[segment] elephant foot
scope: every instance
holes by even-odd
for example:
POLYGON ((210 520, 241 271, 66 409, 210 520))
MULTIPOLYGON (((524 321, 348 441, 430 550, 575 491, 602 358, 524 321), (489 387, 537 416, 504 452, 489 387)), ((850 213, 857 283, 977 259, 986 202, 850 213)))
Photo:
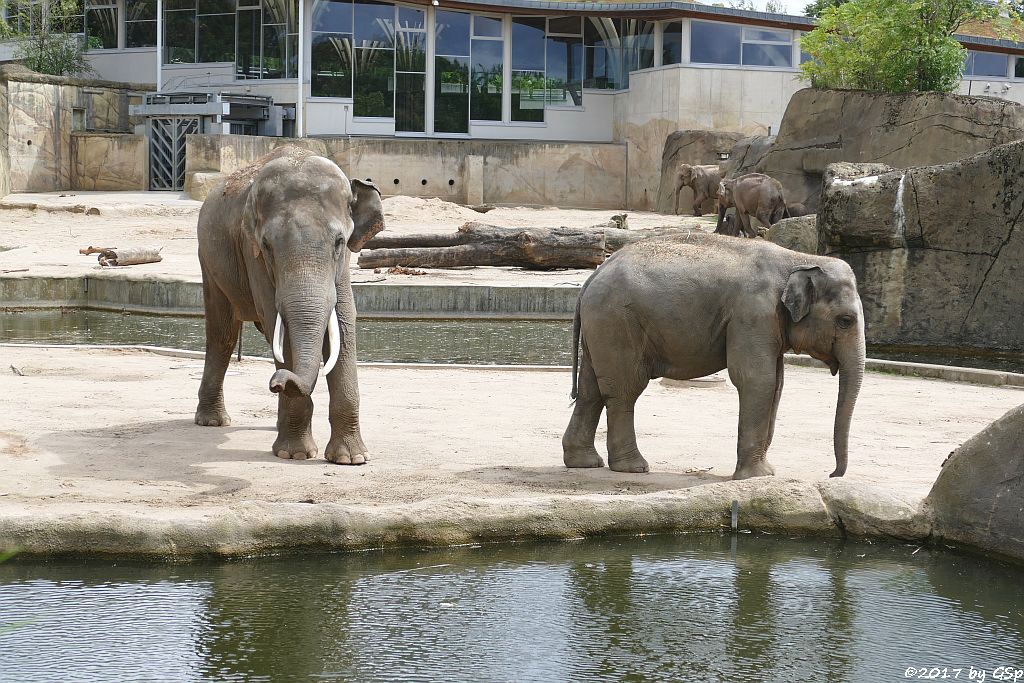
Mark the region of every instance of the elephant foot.
POLYGON ((761 476, 773 476, 775 473, 773 466, 765 460, 758 460, 742 465, 738 465, 736 470, 733 476, 733 480, 741 480, 761 476))
POLYGON ((316 458, 318 451, 316 444, 311 435, 307 434, 296 437, 286 437, 280 434, 275 441, 272 450, 275 456, 282 459, 291 459, 302 460, 316 458))
POLYGON ((368 450, 359 435, 345 437, 332 437, 325 451, 325 458, 331 462, 343 465, 361 465, 366 463, 370 460, 368 450))
POLYGON ((563 459, 565 466, 569 468, 599 468, 604 466, 604 462, 595 448, 591 445, 590 447, 574 448, 564 448, 563 459))
POLYGON ((231 426, 231 418, 223 408, 209 408, 199 407, 196 412, 194 420, 197 425, 206 426, 231 426))
POLYGON ((618 472, 635 473, 644 473, 649 472, 649 464, 642 456, 639 451, 634 449, 632 452, 621 456, 614 456, 609 453, 609 468, 614 471, 618 472))

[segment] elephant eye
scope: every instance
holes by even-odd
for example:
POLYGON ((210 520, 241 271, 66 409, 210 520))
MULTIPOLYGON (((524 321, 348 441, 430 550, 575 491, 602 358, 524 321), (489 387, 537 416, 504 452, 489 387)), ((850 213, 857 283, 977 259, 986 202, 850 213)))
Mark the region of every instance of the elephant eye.
POLYGON ((843 315, 836 318, 836 323, 839 328, 846 329, 850 328, 854 323, 854 317, 847 315, 843 315))

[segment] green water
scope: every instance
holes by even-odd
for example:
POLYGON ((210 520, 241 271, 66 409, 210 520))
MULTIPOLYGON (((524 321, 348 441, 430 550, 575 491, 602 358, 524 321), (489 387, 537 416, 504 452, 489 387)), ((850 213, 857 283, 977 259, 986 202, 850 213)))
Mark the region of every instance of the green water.
MULTIPOLYGON (((357 344, 359 361, 540 365, 566 365, 571 363, 571 321, 386 320, 360 320, 357 324, 357 344)), ((203 350, 205 345, 204 319, 196 317, 133 315, 78 309, 64 311, 42 310, 0 313, 0 341, 67 344, 141 344, 198 350, 203 350)), ((250 322, 243 326, 243 354, 269 357, 271 352, 268 344, 250 322)))
MULTIPOLYGON (((569 365, 571 361, 571 321, 507 320, 410 320, 358 319, 357 340, 360 361, 536 365, 569 365)), ((204 320, 198 317, 135 315, 77 309, 65 310, 38 310, 0 313, 0 342, 76 344, 143 344, 197 350, 204 349, 204 320)), ((1024 373, 1024 354, 1003 353, 971 354, 967 352, 930 353, 923 349, 903 350, 893 347, 869 348, 869 356, 876 358, 990 369, 1024 373)), ((243 354, 270 356, 270 347, 250 322, 244 326, 243 354)))
POLYGON ((1024 586, 1019 568, 902 545, 874 545, 739 534, 735 536, 668 536, 555 544, 490 546, 429 551, 372 552, 293 559, 281 558, 214 564, 142 566, 120 563, 9 562, 0 567, 0 679, 22 681, 339 680, 350 681, 902 681, 908 667, 956 667, 992 670, 1004 665, 1024 666, 1024 586))

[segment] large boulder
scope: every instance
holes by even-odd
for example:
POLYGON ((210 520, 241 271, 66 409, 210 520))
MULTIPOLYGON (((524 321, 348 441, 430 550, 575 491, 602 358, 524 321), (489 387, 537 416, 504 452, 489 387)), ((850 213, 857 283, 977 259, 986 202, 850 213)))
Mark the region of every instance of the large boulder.
POLYGON ((823 175, 829 164, 842 161, 862 163, 879 162, 897 168, 939 164, 954 161, 994 147, 1024 138, 1024 106, 1003 99, 935 93, 886 94, 856 91, 805 89, 794 94, 788 105, 776 140, 755 165, 753 170, 770 175, 783 183, 787 203, 801 202, 812 210, 817 208, 823 175))
POLYGON ((818 244, 818 238, 816 220, 816 216, 812 214, 806 216, 787 218, 775 223, 768 231, 766 236, 767 240, 788 249, 810 254, 817 254, 818 244))
MULTIPOLYGON (((682 130, 671 133, 666 140, 662 157, 661 174, 655 208, 658 212, 671 214, 674 210, 674 192, 676 176, 679 165, 683 163, 694 165, 715 165, 728 158, 733 147, 744 136, 739 133, 699 130, 682 130)), ((685 188, 681 191, 679 201, 680 213, 689 213, 693 200, 692 190, 685 188)), ((714 212, 714 200, 708 200, 701 208, 707 213, 714 212)))
POLYGON ((818 214, 819 253, 840 257, 850 263, 856 273, 864 307, 868 342, 877 343, 1024 350, 1024 313, 1020 293, 1024 270, 1024 226, 1017 227, 1024 212, 1024 140, 999 147, 953 163, 884 172, 884 167, 847 166, 829 168, 818 214))
POLYGON ((925 501, 926 509, 932 518, 934 535, 940 539, 968 545, 1009 557, 1024 558, 1024 406, 1018 406, 983 430, 955 451, 945 462, 937 479, 925 501))
POLYGON ((753 136, 741 139, 730 151, 729 159, 721 164, 724 177, 733 178, 750 173, 755 172, 758 165, 775 142, 776 136, 753 136))

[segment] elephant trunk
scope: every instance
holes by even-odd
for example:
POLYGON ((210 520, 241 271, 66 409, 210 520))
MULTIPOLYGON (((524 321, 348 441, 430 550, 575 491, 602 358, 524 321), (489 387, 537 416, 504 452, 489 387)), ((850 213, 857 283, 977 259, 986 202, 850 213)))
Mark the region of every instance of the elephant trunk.
POLYGON ((330 332, 330 349, 331 365, 337 359, 340 342, 340 334, 336 317, 334 297, 318 297, 312 302, 307 294, 301 299, 279 298, 279 314, 274 336, 275 357, 283 348, 283 332, 287 330, 289 352, 284 359, 278 358, 278 362, 289 366, 278 369, 270 379, 270 390, 275 393, 308 396, 312 393, 318 378, 323 353, 325 333, 330 332))
POLYGON ((834 448, 837 467, 830 477, 842 477, 846 472, 848 461, 848 447, 850 427, 855 404, 862 384, 865 362, 865 345, 863 333, 853 342, 854 348, 847 353, 839 357, 840 368, 839 373, 839 388, 834 427, 834 448))

